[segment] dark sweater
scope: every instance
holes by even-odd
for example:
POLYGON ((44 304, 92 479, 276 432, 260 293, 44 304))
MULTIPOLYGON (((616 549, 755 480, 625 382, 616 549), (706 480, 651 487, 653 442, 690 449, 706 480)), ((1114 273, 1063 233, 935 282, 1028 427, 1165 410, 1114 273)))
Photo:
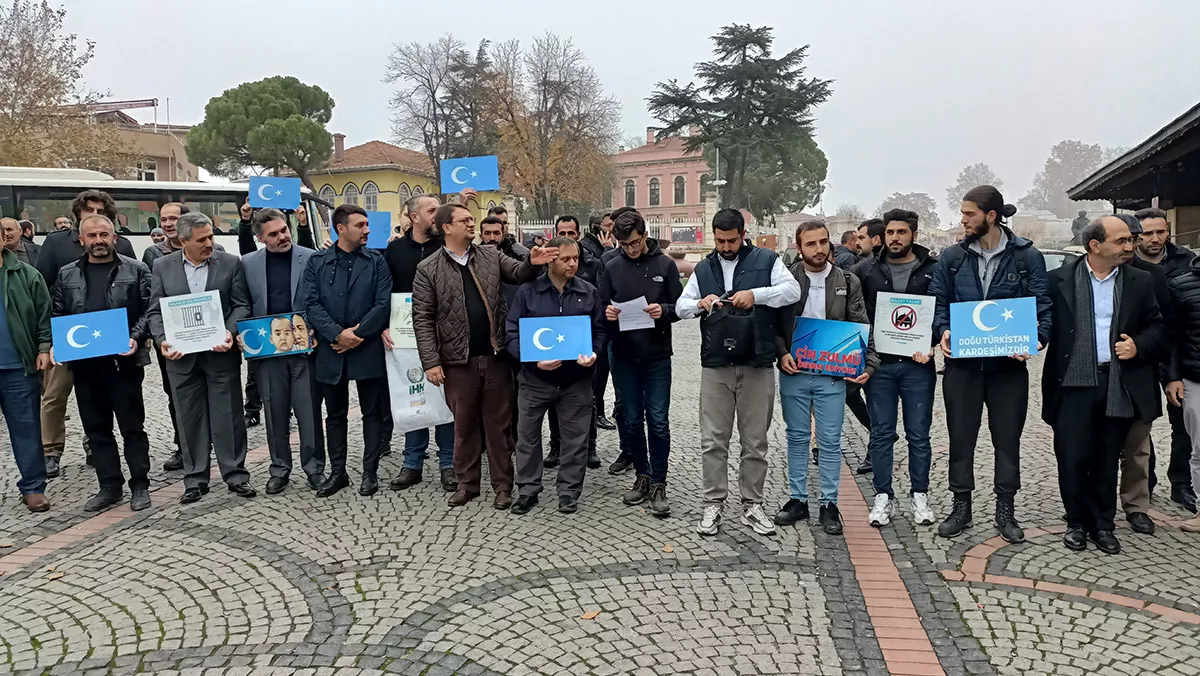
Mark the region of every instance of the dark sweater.
POLYGON ((279 253, 267 251, 265 262, 267 298, 267 311, 269 315, 283 314, 291 311, 292 307, 291 276, 292 251, 279 253))
POLYGON ((442 236, 434 237, 422 244, 416 242, 406 235, 389 243, 384 254, 392 279, 392 293, 411 293, 413 289, 413 282, 418 264, 443 246, 444 242, 442 236))

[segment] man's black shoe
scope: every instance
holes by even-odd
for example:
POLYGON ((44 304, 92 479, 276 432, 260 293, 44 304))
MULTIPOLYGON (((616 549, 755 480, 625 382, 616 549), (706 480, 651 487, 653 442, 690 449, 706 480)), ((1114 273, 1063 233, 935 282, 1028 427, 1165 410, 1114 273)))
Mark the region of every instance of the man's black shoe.
POLYGON ((131 489, 131 494, 130 507, 131 511, 141 511, 151 506, 151 500, 148 488, 144 487, 131 489))
POLYGON ((164 471, 174 471, 181 470, 183 466, 182 454, 181 450, 177 448, 172 454, 170 458, 164 463, 163 468, 164 471))
POLYGON ((318 490, 322 483, 324 482, 325 478, 322 474, 317 474, 313 475, 308 475, 306 482, 308 487, 314 491, 318 490))
POLYGON ((261 416, 260 412, 246 412, 245 417, 245 421, 246 427, 251 427, 259 425, 261 421, 261 416))
POLYGON ((206 483, 198 486, 201 495, 207 495, 210 490, 209 485, 206 483))
POLYGON ((873 468, 870 455, 868 454, 856 469, 857 474, 862 475, 873 473, 873 468))
POLYGON ((98 493, 84 504, 83 510, 87 512, 98 512, 119 502, 123 496, 123 491, 119 488, 106 487, 100 489, 98 493))
POLYGON ((549 454, 544 457, 544 467, 551 468, 557 467, 560 459, 558 450, 552 450, 549 454))
POLYGON ((628 471, 632 466, 632 462, 628 455, 623 452, 619 454, 617 459, 609 466, 608 473, 611 475, 619 475, 628 471))
POLYGON ((378 489, 378 481, 376 476, 372 475, 364 475, 361 482, 359 492, 360 495, 366 497, 374 495, 378 489))
POLYGON ((1087 544, 1087 536, 1083 528, 1077 527, 1068 527, 1063 537, 1063 543, 1065 547, 1073 551, 1082 551, 1086 550, 1087 544))
POLYGON ((601 467, 602 462, 596 450, 593 449, 588 451, 586 465, 588 469, 597 469, 601 467))
POLYGON ((623 503, 631 506, 640 504, 646 500, 650 492, 650 476, 638 474, 635 479, 635 482, 631 490, 623 496, 623 503))
POLYGON ((256 491, 252 488, 248 482, 245 482, 229 486, 228 489, 240 497, 245 498, 252 498, 257 495, 256 491))
POLYGON ((55 456, 45 456, 45 475, 48 479, 60 477, 60 459, 55 456))
POLYGON ((1096 545, 1099 550, 1107 554, 1114 555, 1120 553, 1120 545, 1112 530, 1101 530, 1090 537, 1091 541, 1096 545))
POLYGON ((322 498, 331 496, 350 485, 348 474, 341 474, 331 475, 327 478, 316 491, 316 496, 322 498))
POLYGON ((201 498, 202 493, 199 488, 194 487, 192 488, 187 488, 181 496, 179 500, 180 504, 188 504, 198 502, 201 498))
POLYGON ((422 469, 402 468, 397 477, 393 478, 389 483, 390 490, 403 490, 420 483, 423 481, 422 469))
POLYGON ((958 535, 964 530, 972 527, 971 502, 969 497, 954 497, 951 512, 938 527, 938 534, 943 537, 952 538, 958 535))
POLYGON ((558 512, 566 514, 575 513, 578 509, 578 501, 576 498, 569 496, 560 496, 559 501, 558 512))
MULTIPOLYGON (((1178 503, 1191 513, 1197 513, 1196 495, 1194 492, 1193 487, 1184 485, 1174 484, 1171 489, 1170 498, 1172 501, 1178 503)), ((50 458, 47 458, 47 467, 49 472, 49 462, 50 458)))
POLYGON ((440 481, 442 489, 447 492, 455 492, 458 488, 458 481, 454 471, 452 468, 447 468, 440 471, 440 481))
POLYGON ((774 523, 779 526, 787 526, 795 524, 797 521, 808 520, 809 516, 809 507, 807 502, 792 498, 788 500, 775 516, 774 523))
POLYGON ((273 477, 268 478, 265 489, 266 494, 273 495, 281 493, 289 483, 288 479, 281 477, 273 477))
POLYGON ((828 503, 828 504, 820 506, 819 519, 822 529, 826 534, 833 535, 842 535, 843 531, 843 526, 840 518, 840 514, 836 503, 828 503))
POLYGON ((616 425, 602 413, 598 412, 596 423, 598 428, 607 431, 612 431, 616 429, 616 425))
POLYGON ((510 511, 515 514, 522 515, 529 513, 533 507, 538 504, 538 498, 535 496, 519 495, 511 506, 510 511))
POLYGON ((1135 533, 1151 535, 1155 533, 1155 525, 1153 521, 1147 514, 1138 512, 1127 514, 1127 519, 1131 528, 1135 533))
POLYGON ((1024 532, 1015 519, 1013 504, 1010 500, 998 499, 996 504, 995 519, 995 524, 1003 539, 1010 543, 1024 543, 1024 532))

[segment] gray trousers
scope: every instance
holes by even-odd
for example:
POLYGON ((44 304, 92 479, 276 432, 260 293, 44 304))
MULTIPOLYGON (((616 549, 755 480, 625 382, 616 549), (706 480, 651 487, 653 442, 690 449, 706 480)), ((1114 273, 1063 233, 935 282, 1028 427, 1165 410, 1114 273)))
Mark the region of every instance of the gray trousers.
POLYGON ((239 363, 230 361, 225 355, 199 354, 190 373, 180 373, 168 370, 168 376, 175 394, 183 464, 185 489, 209 484, 211 464, 210 448, 215 452, 223 480, 231 486, 249 481, 249 474, 244 467, 247 451, 247 437, 242 406, 242 392, 239 363))
POLYGON ((565 387, 556 387, 522 371, 518 376, 519 391, 518 396, 519 415, 515 459, 515 481, 519 495, 536 496, 542 491, 543 459, 542 434, 543 419, 548 409, 556 408, 560 429, 561 445, 557 481, 558 495, 579 498, 582 491, 586 469, 588 435, 592 417, 593 392, 591 379, 584 379, 565 387))
POLYGON ((1192 450, 1190 458, 1190 471, 1193 487, 1200 487, 1200 383, 1184 379, 1183 418, 1185 427, 1191 440, 1192 450))
POLYGON ((1147 513, 1150 507, 1149 471, 1150 467, 1150 440, 1151 424, 1135 419, 1122 448, 1120 463, 1120 481, 1119 486, 1121 506, 1127 517, 1131 513, 1147 513))
POLYGON ((776 384, 774 367, 731 366, 701 369, 700 410, 703 502, 707 504, 724 503, 728 494, 728 465, 729 449, 735 418, 737 423, 741 450, 739 466, 739 484, 742 505, 762 504, 767 471, 768 435, 773 416, 776 384))
POLYGON ((300 462, 305 475, 319 477, 324 473, 325 457, 322 430, 315 415, 310 364, 306 354, 265 359, 248 363, 254 371, 263 402, 268 447, 271 460, 269 473, 271 477, 289 478, 293 467, 290 439, 290 415, 295 411, 300 443, 300 462))

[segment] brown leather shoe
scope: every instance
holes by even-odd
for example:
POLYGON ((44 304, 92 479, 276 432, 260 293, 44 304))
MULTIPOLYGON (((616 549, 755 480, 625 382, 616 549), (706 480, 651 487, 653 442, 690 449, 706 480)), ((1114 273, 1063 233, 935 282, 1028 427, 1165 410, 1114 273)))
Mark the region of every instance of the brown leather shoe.
POLYGON ((472 492, 464 489, 460 489, 451 495, 447 502, 450 507, 459 507, 464 505, 476 498, 480 496, 479 492, 472 492))
POLYGON ((30 512, 38 513, 39 512, 47 512, 50 508, 50 504, 44 494, 29 494, 22 497, 30 512))
POLYGON ((511 492, 497 492, 494 501, 494 508, 498 510, 505 510, 509 509, 512 503, 511 492))

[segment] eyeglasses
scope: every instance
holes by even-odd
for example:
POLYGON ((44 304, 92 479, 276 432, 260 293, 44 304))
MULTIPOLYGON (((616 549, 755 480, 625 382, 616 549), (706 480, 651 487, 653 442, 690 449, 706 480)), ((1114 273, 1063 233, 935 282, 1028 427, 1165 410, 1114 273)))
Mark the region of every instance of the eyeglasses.
POLYGON ((475 221, 474 217, 468 216, 469 217, 454 220, 452 223, 453 225, 462 226, 471 226, 475 225, 475 221))
POLYGON ((631 250, 637 249, 645 240, 644 236, 639 238, 632 238, 627 241, 623 241, 618 243, 622 249, 631 250))

